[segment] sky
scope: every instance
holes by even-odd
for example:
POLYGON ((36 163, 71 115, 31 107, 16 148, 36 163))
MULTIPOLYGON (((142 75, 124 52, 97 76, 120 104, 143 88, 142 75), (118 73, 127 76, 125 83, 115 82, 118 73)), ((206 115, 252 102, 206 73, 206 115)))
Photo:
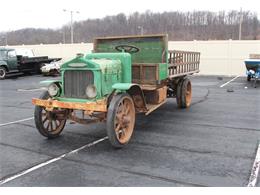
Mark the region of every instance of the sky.
POLYGON ((70 22, 70 11, 74 11, 73 17, 74 21, 77 21, 96 18, 101 18, 110 15, 114 15, 121 13, 128 15, 137 11, 142 12, 149 10, 153 12, 176 11, 199 11, 206 10, 215 12, 225 10, 227 11, 232 10, 240 10, 240 8, 257 13, 260 20, 260 0, 62 0, 14 0, 8 1, 5 0, 0 2, 1 7, 0 16, 0 32, 10 31, 25 28, 52 28, 57 29, 70 22), (63 11, 64 9, 69 11, 63 11))

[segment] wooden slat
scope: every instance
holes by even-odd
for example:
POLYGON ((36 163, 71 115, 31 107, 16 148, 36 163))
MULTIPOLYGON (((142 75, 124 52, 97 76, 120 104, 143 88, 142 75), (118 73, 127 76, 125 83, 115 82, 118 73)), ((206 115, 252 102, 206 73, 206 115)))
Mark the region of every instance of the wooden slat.
POLYGON ((182 75, 188 74, 192 74, 196 72, 199 72, 200 54, 199 52, 180 51, 176 50, 170 50, 169 53, 169 61, 168 59, 169 65, 168 67, 169 71, 169 76, 170 78, 175 77, 182 75))

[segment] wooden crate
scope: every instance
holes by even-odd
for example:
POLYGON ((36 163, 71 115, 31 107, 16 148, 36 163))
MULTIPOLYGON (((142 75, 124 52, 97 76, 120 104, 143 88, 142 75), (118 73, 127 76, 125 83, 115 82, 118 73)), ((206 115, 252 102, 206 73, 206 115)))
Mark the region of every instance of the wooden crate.
POLYGON ((158 104, 164 101, 167 97, 167 86, 165 86, 160 88, 159 88, 155 90, 147 91, 149 90, 145 91, 144 92, 147 104, 158 104))

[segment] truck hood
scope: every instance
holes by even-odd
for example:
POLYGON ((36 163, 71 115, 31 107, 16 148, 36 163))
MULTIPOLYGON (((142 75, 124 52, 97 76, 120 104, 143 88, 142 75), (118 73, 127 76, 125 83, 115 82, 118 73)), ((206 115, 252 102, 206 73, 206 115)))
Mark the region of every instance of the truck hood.
POLYGON ((120 69, 121 67, 121 61, 117 59, 109 59, 105 58, 95 59, 86 59, 82 57, 78 58, 76 58, 66 63, 65 63, 61 66, 61 70, 76 69, 85 69, 96 70, 100 70, 103 72, 111 71, 120 69))

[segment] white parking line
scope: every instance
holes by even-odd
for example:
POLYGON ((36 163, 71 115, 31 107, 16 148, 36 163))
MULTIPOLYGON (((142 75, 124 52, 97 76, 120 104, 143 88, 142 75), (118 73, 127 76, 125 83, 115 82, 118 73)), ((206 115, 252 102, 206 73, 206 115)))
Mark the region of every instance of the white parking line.
POLYGON ((46 90, 48 88, 36 88, 34 89, 17 89, 18 92, 25 92, 38 91, 46 90))
POLYGON ((221 85, 220 88, 224 87, 225 86, 239 77, 239 75, 235 77, 229 81, 221 85))
POLYGON ((30 118, 23 119, 11 122, 0 124, 0 127, 9 125, 14 124, 21 122, 22 122, 34 119, 34 117, 30 117, 30 118))
POLYGON ((17 178, 27 174, 31 172, 47 165, 62 159, 68 156, 78 152, 83 149, 88 148, 97 144, 109 138, 107 136, 85 145, 77 149, 71 151, 67 153, 65 153, 57 157, 44 162, 34 166, 21 172, 7 178, 0 180, 0 185, 2 185, 17 178))
POLYGON ((247 186, 250 187, 255 187, 255 186, 257 182, 258 175, 260 167, 260 143, 259 143, 257 151, 255 160, 252 168, 251 173, 249 180, 249 182, 247 186))

